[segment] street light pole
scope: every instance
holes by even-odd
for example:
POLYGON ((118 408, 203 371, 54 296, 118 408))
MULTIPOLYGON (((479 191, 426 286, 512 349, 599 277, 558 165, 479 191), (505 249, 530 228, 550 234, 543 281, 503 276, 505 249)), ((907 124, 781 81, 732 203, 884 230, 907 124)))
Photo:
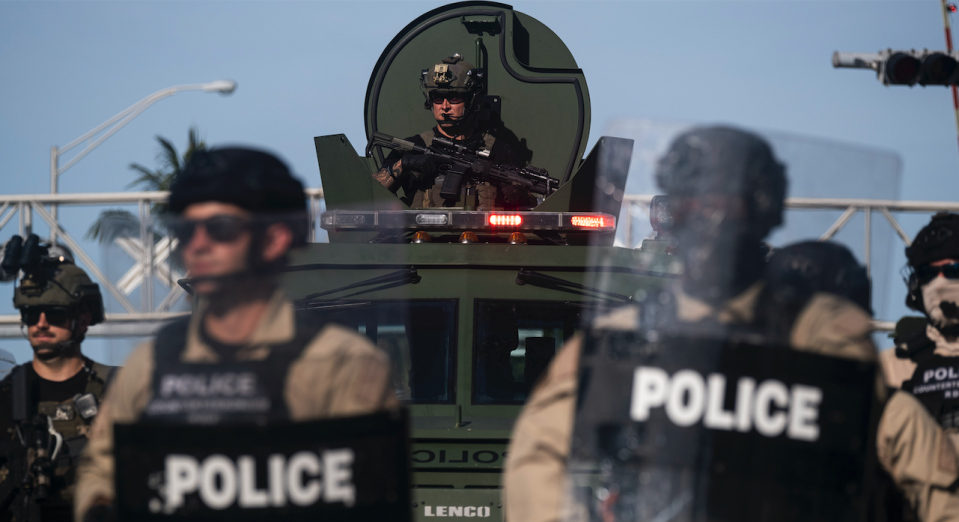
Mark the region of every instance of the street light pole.
MULTIPOLYGON (((156 92, 139 101, 61 148, 54 145, 51 149, 51 165, 50 169, 51 183, 51 194, 56 194, 58 190, 58 177, 150 106, 161 99, 186 91, 193 91, 218 92, 222 94, 230 94, 236 89, 237 83, 231 80, 219 80, 201 84, 189 84, 170 87, 156 92), (93 141, 80 152, 61 167, 59 163, 62 154, 89 140, 93 141), (105 134, 94 140, 94 137, 109 128, 105 134)), ((50 210, 53 220, 57 220, 57 204, 51 204, 50 210)), ((50 238, 51 245, 56 243, 56 230, 52 227, 50 238)))

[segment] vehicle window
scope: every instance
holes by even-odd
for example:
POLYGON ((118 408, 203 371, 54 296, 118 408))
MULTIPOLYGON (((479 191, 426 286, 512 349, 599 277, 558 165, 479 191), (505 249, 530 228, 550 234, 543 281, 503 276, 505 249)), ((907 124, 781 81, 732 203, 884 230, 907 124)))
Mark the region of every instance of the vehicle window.
POLYGON ((476 300, 473 357, 473 404, 523 404, 534 384, 544 372, 554 355, 573 334, 580 321, 581 308, 575 305, 561 302, 529 301, 476 300))
POLYGON ((409 403, 438 404, 454 403, 455 398, 456 300, 384 300, 359 302, 338 301, 331 303, 314 303, 308 311, 320 320, 337 323, 365 335, 380 349, 389 354, 392 364, 392 381, 398 398, 409 403))

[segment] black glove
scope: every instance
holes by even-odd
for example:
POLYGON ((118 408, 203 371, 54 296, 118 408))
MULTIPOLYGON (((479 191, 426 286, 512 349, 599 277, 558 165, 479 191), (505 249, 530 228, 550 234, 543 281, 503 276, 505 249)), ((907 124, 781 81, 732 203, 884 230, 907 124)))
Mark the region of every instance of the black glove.
POLYGON ((116 510, 113 505, 97 504, 90 508, 83 516, 83 522, 115 522, 117 518, 116 514, 116 510))
POLYGON ((406 154, 401 161, 401 166, 404 173, 408 173, 419 182, 431 185, 436 176, 436 164, 431 154, 406 154))

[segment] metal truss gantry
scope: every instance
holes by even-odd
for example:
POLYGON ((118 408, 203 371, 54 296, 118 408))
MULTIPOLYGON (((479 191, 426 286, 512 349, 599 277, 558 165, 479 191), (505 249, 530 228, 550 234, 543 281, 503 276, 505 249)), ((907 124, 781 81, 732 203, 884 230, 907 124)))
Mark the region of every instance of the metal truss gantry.
MULTIPOLYGON (((0 238, 4 229, 16 216, 19 235, 32 233, 34 214, 49 226, 52 235, 72 250, 79 264, 116 299, 125 312, 107 314, 105 323, 91 328, 87 336, 118 337, 150 335, 165 321, 185 313, 169 311, 185 292, 175 281, 184 277, 168 262, 176 243, 168 237, 155 240, 152 204, 166 202, 169 192, 123 192, 115 193, 12 195, 0 196, 0 238), (134 265, 116 281, 111 280, 64 227, 49 207, 80 205, 126 205, 137 204, 140 229, 139 237, 118 237, 113 242, 134 260, 134 265), (156 306, 153 292, 156 282, 169 290, 156 306), (135 306, 128 297, 138 288, 142 288, 140 306, 135 306)), ((857 213, 864 213, 864 259, 867 270, 871 269, 872 215, 877 212, 885 218, 906 246, 912 242, 892 213, 912 213, 959 212, 959 203, 827 198, 789 198, 786 202, 786 210, 842 211, 840 217, 821 235, 820 240, 831 240, 857 213)), ((637 212, 648 214, 652 195, 625 195, 623 201, 625 208, 624 232, 627 245, 635 245, 633 219, 637 212)), ((323 189, 306 189, 309 205, 309 240, 315 243, 317 235, 317 222, 323 197, 323 189)), ((1 315, 0 320, 0 338, 18 338, 22 335, 19 328, 20 318, 16 315, 1 315)), ((876 331, 891 331, 895 323, 875 320, 876 331)))

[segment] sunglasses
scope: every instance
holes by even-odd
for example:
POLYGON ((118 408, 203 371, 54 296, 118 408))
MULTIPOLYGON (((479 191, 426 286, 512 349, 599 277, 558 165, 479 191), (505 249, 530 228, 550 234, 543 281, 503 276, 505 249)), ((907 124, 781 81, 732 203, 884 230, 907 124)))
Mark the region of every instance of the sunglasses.
POLYGON ((244 232, 248 229, 248 221, 241 217, 225 215, 220 215, 203 220, 183 220, 174 222, 170 228, 173 234, 182 246, 188 244, 195 234, 198 227, 202 226, 210 238, 217 242, 225 243, 235 241, 244 232))
POLYGON ((452 104, 458 104, 464 102, 464 98, 463 94, 459 93, 432 93, 431 96, 432 103, 437 105, 442 104, 445 100, 452 104))
POLYGON ((39 323, 41 314, 45 315, 46 321, 50 326, 63 327, 69 322, 71 315, 68 309, 61 307, 44 307, 42 308, 32 307, 21 309, 21 319, 24 324, 28 326, 33 326, 39 323))
POLYGON ((916 268, 916 275, 921 285, 923 285, 935 279, 940 273, 947 279, 954 280, 959 278, 959 263, 952 263, 939 266, 926 265, 916 268))

